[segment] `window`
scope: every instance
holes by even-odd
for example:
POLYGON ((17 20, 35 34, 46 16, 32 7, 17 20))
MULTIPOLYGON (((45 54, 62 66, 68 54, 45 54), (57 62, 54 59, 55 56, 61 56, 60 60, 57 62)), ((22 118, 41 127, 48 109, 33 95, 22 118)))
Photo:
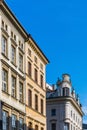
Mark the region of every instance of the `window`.
POLYGON ((28 90, 28 106, 32 107, 32 91, 30 90, 28 90))
POLYGON ((65 87, 63 89, 63 96, 69 96, 69 88, 65 87))
POLYGON ((16 97, 16 79, 13 75, 12 78, 12 97, 16 97))
POLYGON ((43 89, 43 75, 40 75, 40 84, 43 89))
POLYGON ((16 35, 14 33, 14 39, 16 42, 16 35))
POLYGON ((64 123, 64 130, 69 130, 69 123, 64 123))
POLYGON ((52 109, 51 111, 51 115, 54 116, 56 115, 56 109, 52 109))
POLYGON ((19 118, 19 130, 24 130, 24 119, 23 118, 19 118))
POLYGON ((9 119, 8 112, 4 111, 3 111, 2 112, 2 129, 4 130, 8 130, 9 128, 9 120, 8 117, 9 119))
POLYGON ((71 130, 73 130, 72 127, 72 123, 71 126, 71 130))
POLYGON ((35 70, 35 75, 34 73, 35 77, 35 82, 38 83, 38 72, 36 68, 35 70))
POLYGON ((6 24, 5 26, 5 30, 7 31, 8 30, 8 26, 6 24))
POLYGON ((75 113, 73 113, 73 118, 75 121, 75 113))
POLYGON ((21 48, 23 51, 23 43, 21 43, 21 48))
POLYGON ((7 40, 3 35, 2 37, 2 52, 6 57, 7 55, 7 40))
POLYGON ((71 118, 72 116, 72 109, 71 111, 71 118))
POLYGON ((8 72, 4 69, 2 69, 2 89, 4 92, 8 92, 8 72))
POLYGON ((11 30, 11 36, 13 39, 13 32, 11 30))
POLYGON ((12 113, 12 130, 16 130, 17 126, 17 119, 16 115, 13 115, 12 113))
POLYGON ((41 126, 41 130, 44 130, 43 126, 42 128, 41 126))
POLYGON ((38 125, 35 125, 35 130, 38 130, 38 125))
POLYGON ((35 110, 39 111, 38 110, 38 97, 35 93, 35 110))
POLYGON ((28 49, 28 53, 31 58, 31 51, 32 50, 28 49))
POLYGON ((23 51, 23 43, 21 43, 20 39, 19 41, 19 46, 23 51))
POLYGON ((19 69, 22 70, 23 70, 23 57, 19 52, 19 69))
POLYGON ((19 82, 19 101, 22 102, 23 102, 23 83, 19 82))
POLYGON ((12 63, 16 64, 16 50, 14 46, 12 44, 11 49, 11 59, 12 63))
POLYGON ((52 123, 51 126, 51 130, 56 130, 56 123, 52 123))
POLYGON ((4 28, 4 21, 2 19, 2 28, 4 28))
POLYGON ((29 122, 28 129, 29 130, 33 130, 32 127, 32 122, 29 122))
POLYGON ((43 114, 43 107, 44 109, 43 103, 43 99, 41 99, 41 114, 43 114))
POLYGON ((31 78, 32 66, 30 62, 28 62, 28 63, 28 74, 31 78))

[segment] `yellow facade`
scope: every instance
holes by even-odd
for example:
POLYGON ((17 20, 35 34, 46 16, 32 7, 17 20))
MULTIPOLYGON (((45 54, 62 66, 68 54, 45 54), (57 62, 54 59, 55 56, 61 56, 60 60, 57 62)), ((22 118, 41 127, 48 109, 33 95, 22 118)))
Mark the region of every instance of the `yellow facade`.
POLYGON ((46 65, 48 62, 48 61, 41 51, 38 47, 34 41, 31 36, 30 36, 27 42, 26 43, 25 47, 26 49, 25 53, 26 57, 26 122, 27 128, 31 128, 31 127, 36 130, 46 130, 46 96, 45 79, 46 78, 45 75, 46 74, 45 71, 46 65), (35 110, 35 95, 37 95, 38 99, 38 110, 35 110), (29 67, 28 64, 29 62, 31 65, 31 75, 28 74, 29 67), (35 69, 36 69, 38 74, 37 75, 37 83, 35 80, 35 69), (41 111, 41 100, 43 100, 43 114, 41 111), (30 90, 32 93, 32 97, 30 97, 32 99, 29 99, 29 96, 28 91, 30 90), (43 85, 41 88, 41 80, 40 76, 42 75, 43 79, 43 85), (29 100, 32 100, 32 104, 30 107, 29 104, 29 100))

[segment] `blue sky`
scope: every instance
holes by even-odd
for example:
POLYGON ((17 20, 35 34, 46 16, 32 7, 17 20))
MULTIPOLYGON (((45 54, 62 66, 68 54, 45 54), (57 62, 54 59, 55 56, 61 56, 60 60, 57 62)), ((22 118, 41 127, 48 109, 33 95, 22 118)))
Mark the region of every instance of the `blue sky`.
POLYGON ((72 85, 75 89, 78 94, 79 94, 81 102, 84 107, 86 107, 86 115, 87 113, 87 1, 85 0, 43 0, 45 1, 37 0, 25 0, 27 1, 21 0, 16 1, 14 0, 6 0, 6 1, 8 5, 16 16, 17 18, 26 30, 29 34, 30 33, 42 50, 50 61, 50 62, 47 66, 47 82, 51 84, 55 84, 59 76, 60 78, 63 73, 68 73, 71 75, 72 85))

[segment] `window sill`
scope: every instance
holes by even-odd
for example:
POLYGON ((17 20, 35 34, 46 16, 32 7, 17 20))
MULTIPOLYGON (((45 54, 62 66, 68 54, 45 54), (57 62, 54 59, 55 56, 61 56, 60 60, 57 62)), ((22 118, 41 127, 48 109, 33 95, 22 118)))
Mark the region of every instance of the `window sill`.
POLYGON ((17 98, 11 95, 12 98, 16 100, 19 100, 17 98))
POLYGON ((24 105, 25 103, 24 102, 19 100, 20 103, 24 105))
POLYGON ((13 62, 11 61, 12 64, 16 67, 18 66, 13 62))
POLYGON ((16 42, 12 37, 11 40, 14 44, 16 47, 17 45, 17 43, 16 42))
POLYGON ((3 90, 2 91, 3 93, 9 96, 11 95, 7 92, 3 90))
POLYGON ((18 47, 20 51, 24 54, 25 54, 23 49, 22 49, 19 47, 18 47))
POLYGON ((23 70, 19 68, 20 71, 24 74, 23 70))
POLYGON ((8 60, 10 59, 2 52, 1 54, 8 60))
POLYGON ((3 28, 1 28, 3 33, 8 37, 9 37, 8 32, 3 28))

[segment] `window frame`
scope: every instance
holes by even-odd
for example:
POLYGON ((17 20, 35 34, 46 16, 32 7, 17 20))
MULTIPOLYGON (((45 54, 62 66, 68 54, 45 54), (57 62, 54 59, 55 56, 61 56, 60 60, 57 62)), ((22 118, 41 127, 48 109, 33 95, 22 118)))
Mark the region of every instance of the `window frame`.
POLYGON ((2 112, 2 129, 6 130, 9 129, 9 113, 7 111, 3 110, 2 112), (5 112, 5 116, 3 116, 3 115, 5 112), (4 113, 3 114, 3 112, 4 112, 4 113), (6 128, 3 128, 4 127, 6 128))
POLYGON ((39 95, 35 94, 35 110, 38 111, 38 96, 39 95))
POLYGON ((7 58, 8 56, 8 41, 7 37, 3 34, 2 35, 1 42, 2 50, 2 54, 6 56, 7 58))
POLYGON ((19 118, 19 130, 24 130, 24 119, 20 117, 19 118), (21 121, 23 122, 20 122, 21 121))
POLYGON ((19 51, 19 70, 23 71, 23 56, 19 51))
POLYGON ((28 61, 28 74, 31 78, 32 74, 32 65, 30 61, 28 61))
POLYGON ((8 71, 4 68, 2 68, 2 89, 3 91, 8 93, 8 71), (3 85, 7 86, 5 87, 7 88, 3 88, 4 86, 3 85), (3 75, 3 73, 4 73, 4 74, 3 75), (4 78, 4 76, 5 76, 5 77, 4 78))
POLYGON ((45 100, 41 99, 41 114, 45 113, 44 112, 44 101, 45 100))
POLYGON ((56 109, 54 108, 52 109, 51 110, 51 116, 56 116, 56 109))
POLYGON ((31 89, 28 89, 28 106, 31 107, 32 107, 32 93, 31 89))
POLYGON ((17 126, 17 116, 15 114, 11 114, 13 115, 10 117, 12 117, 12 121, 11 126, 12 124, 12 130, 16 130, 17 126))
POLYGON ((16 48, 12 43, 11 46, 11 62, 16 65, 16 48), (13 54, 12 47, 15 51, 13 54))
POLYGON ((20 80, 19 82, 19 100, 22 104, 23 102, 23 84, 20 80), (21 86, 21 90, 20 88, 21 86))
POLYGON ((34 79, 37 84, 38 82, 38 71, 35 67, 34 72, 34 79))
POLYGON ((16 77, 13 75, 11 75, 11 96, 15 98, 16 98, 16 77), (13 93, 14 91, 14 95, 13 93), (13 80, 15 81, 12 81, 13 80), (12 84, 12 82, 13 82, 13 83, 12 84))
POLYGON ((40 76, 40 85, 42 89, 44 84, 44 79, 42 73, 40 76))

